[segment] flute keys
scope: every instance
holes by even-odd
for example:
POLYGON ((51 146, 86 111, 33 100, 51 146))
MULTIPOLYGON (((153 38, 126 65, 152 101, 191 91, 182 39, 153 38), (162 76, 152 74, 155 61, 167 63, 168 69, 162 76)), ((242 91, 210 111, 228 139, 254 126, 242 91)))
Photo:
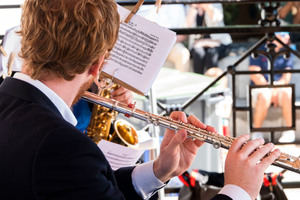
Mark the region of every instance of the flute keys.
POLYGON ((281 153, 278 159, 276 160, 283 163, 284 163, 289 166, 295 169, 300 169, 300 161, 298 157, 296 157, 289 155, 285 153, 281 153))
POLYGON ((212 144, 215 149, 219 149, 221 146, 221 142, 217 141, 214 141, 213 144, 212 144))

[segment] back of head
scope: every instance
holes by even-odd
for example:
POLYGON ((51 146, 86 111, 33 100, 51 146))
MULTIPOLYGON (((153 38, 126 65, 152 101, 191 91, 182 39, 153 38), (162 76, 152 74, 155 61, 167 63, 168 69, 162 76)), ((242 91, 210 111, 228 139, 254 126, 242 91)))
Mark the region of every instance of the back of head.
POLYGON ((117 38, 119 26, 119 16, 116 4, 114 0, 53 0, 49 1, 41 0, 25 0, 21 22, 22 22, 20 33, 22 37, 21 57, 23 58, 26 66, 29 70, 30 74, 33 79, 42 79, 51 74, 55 75, 66 80, 72 80, 76 74, 82 73, 91 65, 98 62, 100 56, 104 55, 106 51, 112 48, 117 38))

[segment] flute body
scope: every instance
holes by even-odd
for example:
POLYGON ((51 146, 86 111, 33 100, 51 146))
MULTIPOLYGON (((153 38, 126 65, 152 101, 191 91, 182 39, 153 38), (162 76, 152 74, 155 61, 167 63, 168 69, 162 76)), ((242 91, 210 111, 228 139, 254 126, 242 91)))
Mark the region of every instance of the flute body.
MULTIPOLYGON (((174 120, 169 117, 160 116, 138 109, 134 107, 132 108, 125 104, 108 98, 100 97, 97 95, 87 91, 83 94, 82 98, 89 102, 103 106, 132 117, 145 121, 154 125, 159 126, 170 129, 175 130, 185 129, 187 132, 189 137, 203 141, 211 144, 216 148, 222 148, 229 149, 235 138, 228 136, 219 135, 206 130, 198 128, 190 124, 174 120)), ((279 157, 272 165, 280 167, 284 169, 292 171, 300 174, 300 158, 285 153, 281 153, 279 157)))

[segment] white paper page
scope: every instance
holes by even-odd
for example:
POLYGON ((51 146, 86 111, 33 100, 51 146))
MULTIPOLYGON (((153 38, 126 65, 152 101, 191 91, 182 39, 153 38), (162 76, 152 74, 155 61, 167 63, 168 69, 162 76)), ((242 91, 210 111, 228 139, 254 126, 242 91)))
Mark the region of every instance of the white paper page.
POLYGON ((113 143, 105 140, 101 140, 98 144, 98 146, 104 154, 106 158, 110 164, 113 170, 116 170, 122 167, 134 166, 137 161, 141 156, 143 154, 144 150, 139 150, 113 143))
MULTIPOLYGON (((176 36, 175 32, 169 30, 169 29, 162 27, 155 23, 145 19, 139 15, 134 15, 128 24, 121 23, 120 27, 119 36, 116 44, 110 54, 110 58, 104 67, 103 71, 113 76, 145 94, 146 94, 151 87, 157 75, 164 63, 168 55, 176 40, 176 36)), ((120 6, 118 6, 119 13, 122 21, 127 17, 130 11, 120 6)))

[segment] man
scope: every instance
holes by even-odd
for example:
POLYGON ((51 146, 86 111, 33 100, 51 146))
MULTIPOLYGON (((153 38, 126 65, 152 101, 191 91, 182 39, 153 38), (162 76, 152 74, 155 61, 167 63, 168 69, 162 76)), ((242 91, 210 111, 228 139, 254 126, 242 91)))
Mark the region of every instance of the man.
MULTIPOLYGON (((267 115, 268 110, 271 105, 278 106, 282 107, 282 116, 284 120, 287 127, 292 127, 292 112, 291 95, 291 91, 285 88, 275 88, 271 89, 265 88, 260 89, 254 89, 252 93, 253 99, 252 103, 254 107, 253 124, 254 128, 258 128, 262 127, 264 120, 267 115)), ((269 70, 269 64, 267 58, 263 56, 259 56, 258 58, 250 58, 250 63, 249 70, 254 71, 269 70)), ((291 57, 285 59, 283 55, 279 55, 276 59, 274 63, 274 70, 293 69, 293 62, 291 57)), ((250 77, 253 85, 269 85, 269 79, 268 75, 258 74, 252 74, 250 77)), ((290 83, 291 77, 291 73, 285 73, 283 74, 274 74, 274 85, 285 85, 290 83)), ((282 143, 295 142, 295 131, 290 130, 283 132, 281 137, 279 138, 279 142, 282 143)), ((275 34, 284 44, 289 44, 289 40, 290 38, 288 32, 280 32, 275 34)), ((275 52, 279 52, 283 46, 279 43, 275 42, 276 45, 275 52)), ((254 132, 252 137, 262 137, 262 133, 258 132, 254 132)))
MULTIPOLYGON (((171 178, 182 173, 189 167, 195 156, 198 148, 203 142, 187 138, 187 132, 179 129, 175 135, 172 130, 167 130, 161 145, 161 153, 155 161, 134 167, 122 168, 114 172, 98 147, 87 137, 75 128, 76 121, 74 116, 70 110, 70 106, 77 100, 82 91, 86 90, 102 68, 102 64, 106 54, 113 46, 117 37, 119 22, 116 5, 113 0, 26 0, 24 4, 21 29, 22 43, 21 56, 24 60, 24 65, 21 73, 17 73, 13 78, 6 78, 0 88, 0 156, 1 162, 0 169, 0 199, 74 199, 101 199, 105 200, 116 199, 148 199, 171 178)), ((278 149, 268 154, 273 148, 272 144, 263 145, 263 139, 248 141, 249 136, 244 136, 234 141, 226 162, 226 185, 221 192, 214 199, 224 199, 243 200, 254 199, 257 195, 262 182, 263 172, 279 155, 278 149)), ((192 124, 203 129, 214 131, 212 127, 206 126, 193 116, 187 117, 181 112, 175 112, 170 115, 172 119, 192 124)))

